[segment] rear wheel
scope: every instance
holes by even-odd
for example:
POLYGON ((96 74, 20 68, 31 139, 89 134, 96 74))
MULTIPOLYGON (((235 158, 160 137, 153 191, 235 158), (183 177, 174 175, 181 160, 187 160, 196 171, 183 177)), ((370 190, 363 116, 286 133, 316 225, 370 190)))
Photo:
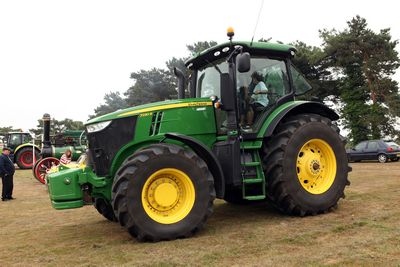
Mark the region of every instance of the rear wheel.
MULTIPOLYGON (((33 151, 32 147, 24 147, 19 150, 15 156, 16 157, 15 161, 20 169, 27 169, 32 168, 33 164, 33 151)), ((35 156, 37 160, 40 156, 39 154, 35 149, 35 156)))
POLYGON ((213 178, 204 161, 192 151, 186 150, 179 146, 166 144, 156 144, 137 152, 126 160, 116 174, 112 189, 112 205, 117 218, 121 225, 128 229, 130 234, 140 241, 150 241, 169 240, 178 238, 189 237, 202 228, 205 222, 212 212, 213 201, 215 197, 213 178))
POLYGON ((384 154, 379 154, 378 157, 378 161, 381 163, 386 163, 387 161, 388 160, 386 155, 384 154))
POLYGON ((34 177, 40 182, 43 184, 45 184, 46 176, 47 172, 51 169, 52 166, 59 165, 59 159, 52 157, 47 157, 49 158, 44 158, 35 163, 33 170, 34 177))
POLYGON ((280 210, 288 214, 304 216, 326 212, 337 205, 338 200, 344 196, 344 187, 350 184, 347 178, 349 170, 348 161, 344 146, 343 138, 339 135, 339 129, 328 119, 315 114, 304 114, 292 117, 279 125, 271 140, 265 146, 264 151, 265 155, 263 160, 265 173, 268 178, 267 185, 267 192, 268 196, 280 210))

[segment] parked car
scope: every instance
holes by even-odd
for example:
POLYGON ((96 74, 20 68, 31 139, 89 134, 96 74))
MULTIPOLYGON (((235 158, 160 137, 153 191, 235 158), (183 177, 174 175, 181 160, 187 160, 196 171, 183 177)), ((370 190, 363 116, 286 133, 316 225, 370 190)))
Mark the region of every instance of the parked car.
POLYGON ((348 160, 356 162, 364 160, 377 160, 383 164, 389 160, 394 161, 398 161, 400 157, 400 146, 394 142, 390 141, 378 140, 366 140, 368 141, 363 141, 359 143, 353 148, 346 150, 348 158, 348 160))

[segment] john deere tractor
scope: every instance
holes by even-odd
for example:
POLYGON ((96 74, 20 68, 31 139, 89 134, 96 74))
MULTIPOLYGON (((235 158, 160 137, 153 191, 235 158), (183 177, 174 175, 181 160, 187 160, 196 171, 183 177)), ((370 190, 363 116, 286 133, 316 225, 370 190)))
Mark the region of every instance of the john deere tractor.
POLYGON ((303 216, 324 213, 336 207, 340 198, 344 197, 344 188, 349 185, 348 176, 349 169, 343 139, 334 123, 339 117, 335 112, 320 102, 297 100, 298 96, 305 94, 312 88, 291 62, 297 50, 292 46, 262 42, 241 42, 232 40, 233 31, 228 31, 229 41, 215 46, 196 55, 186 62, 190 75, 187 90, 190 98, 185 98, 186 81, 182 71, 175 69, 178 80, 178 99, 132 107, 89 120, 85 125, 89 145, 87 165, 79 168, 66 168, 47 176, 51 204, 56 209, 78 208, 93 201, 95 208, 108 220, 117 221, 134 237, 141 241, 169 240, 191 236, 202 228, 212 213, 214 199, 219 198, 235 204, 268 201, 285 214, 303 216), (261 76, 267 88, 268 106, 253 106, 253 119, 249 128, 239 123, 241 110, 239 89, 243 86, 250 88, 250 78, 255 71, 261 76))

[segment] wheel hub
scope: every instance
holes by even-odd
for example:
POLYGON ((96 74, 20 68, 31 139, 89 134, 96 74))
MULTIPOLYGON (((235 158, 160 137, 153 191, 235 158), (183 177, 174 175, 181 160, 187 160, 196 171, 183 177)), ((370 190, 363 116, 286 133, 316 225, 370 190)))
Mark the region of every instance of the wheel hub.
POLYGON ((171 208, 175 205, 179 198, 179 189, 174 181, 173 181, 169 179, 162 179, 163 181, 158 180, 153 183, 150 187, 150 191, 149 194, 153 196, 151 204, 154 207, 161 210, 167 210, 171 208))
POLYGON ((320 162, 317 160, 312 160, 310 164, 310 169, 313 174, 316 174, 320 172, 320 162))
POLYGON ((142 201, 143 207, 149 217, 160 223, 167 224, 178 222, 188 215, 194 204, 195 198, 195 193, 194 186, 187 174, 177 169, 171 168, 165 168, 153 173, 147 180, 142 191, 142 201))
POLYGON ((328 190, 334 181, 336 174, 336 160, 335 155, 330 145, 321 139, 311 139, 300 149, 297 159, 297 163, 296 165, 298 178, 301 185, 305 190, 313 194, 321 194, 328 190))

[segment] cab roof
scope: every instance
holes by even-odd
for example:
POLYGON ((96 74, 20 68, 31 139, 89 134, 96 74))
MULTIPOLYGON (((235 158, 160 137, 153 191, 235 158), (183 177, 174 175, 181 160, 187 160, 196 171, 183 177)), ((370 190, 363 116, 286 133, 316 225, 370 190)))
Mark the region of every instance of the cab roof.
POLYGON ((217 45, 198 53, 191 58, 186 61, 185 64, 188 68, 197 68, 198 66, 202 66, 206 62, 211 62, 217 59, 226 57, 228 55, 232 52, 234 47, 239 46, 243 48, 242 52, 248 52, 252 55, 268 55, 286 57, 292 57, 296 51, 295 47, 288 45, 275 43, 261 42, 234 41, 233 41, 232 43, 228 42, 217 45))

